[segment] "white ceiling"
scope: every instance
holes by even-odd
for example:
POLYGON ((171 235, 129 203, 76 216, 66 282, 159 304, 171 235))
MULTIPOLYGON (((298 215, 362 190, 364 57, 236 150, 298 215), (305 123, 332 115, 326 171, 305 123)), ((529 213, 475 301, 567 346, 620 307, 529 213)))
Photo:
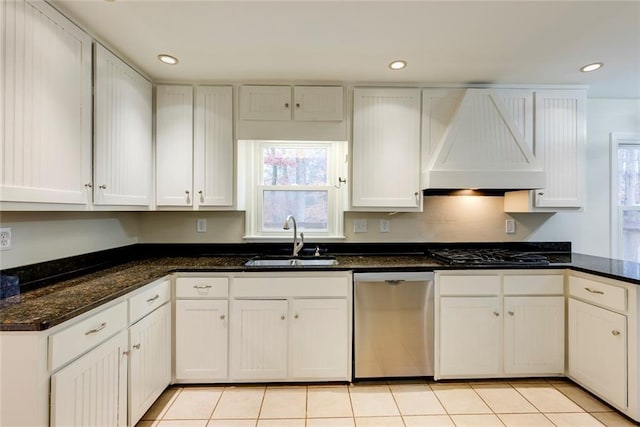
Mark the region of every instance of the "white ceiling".
POLYGON ((329 1, 282 1, 94 0, 50 0, 61 10, 136 65, 157 82, 251 82, 462 83, 589 84, 589 97, 640 98, 640 1, 329 1), (181 59, 177 66, 164 65, 157 60, 158 53, 168 53, 181 59), (602 69, 592 73, 579 73, 580 66, 597 61, 606 63, 602 69), (387 65, 394 58, 408 61, 407 69, 391 71, 387 65))

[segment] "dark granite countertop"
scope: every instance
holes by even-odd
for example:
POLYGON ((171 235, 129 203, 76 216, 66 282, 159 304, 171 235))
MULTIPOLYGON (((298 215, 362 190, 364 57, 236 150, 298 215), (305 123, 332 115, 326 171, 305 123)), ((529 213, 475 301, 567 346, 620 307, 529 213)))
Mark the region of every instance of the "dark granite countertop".
MULTIPOLYGON (((400 271, 407 270, 430 271, 440 269, 460 269, 460 266, 452 267, 421 254, 392 255, 370 255, 337 255, 338 265, 326 267, 245 267, 244 263, 251 257, 246 255, 222 256, 149 257, 126 262, 55 283, 0 301, 0 331, 32 331, 45 330, 121 296, 173 272, 288 271, 330 271, 351 270, 355 272, 370 271, 400 271)), ((548 254, 552 264, 545 266, 506 266, 468 267, 467 269, 543 268, 569 268, 629 282, 640 285, 640 264, 573 253, 548 254)))

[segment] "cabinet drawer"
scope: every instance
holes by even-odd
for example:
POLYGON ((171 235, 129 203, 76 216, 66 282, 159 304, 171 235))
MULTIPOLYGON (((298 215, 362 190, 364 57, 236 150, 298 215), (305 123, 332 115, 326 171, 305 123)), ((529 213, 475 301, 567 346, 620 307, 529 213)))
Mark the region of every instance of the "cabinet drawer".
POLYGON ((133 323, 140 319, 161 305, 170 300, 170 280, 165 280, 159 283, 150 285, 129 299, 129 322, 133 323))
POLYGON ((226 298, 228 294, 229 279, 226 277, 206 277, 202 278, 192 277, 182 277, 176 279, 176 298, 226 298))
POLYGON ((124 301, 112 307, 99 312, 61 331, 50 336, 48 341, 49 349, 49 368, 53 370, 101 343, 119 331, 127 327, 127 302, 124 301))
POLYGON ((465 275, 448 275, 446 276, 439 276, 440 295, 495 295, 499 294, 500 286, 500 277, 496 275, 485 275, 481 276, 465 275))
POLYGON ((627 307, 627 290, 621 287, 614 286, 604 283, 580 277, 570 276, 570 295, 583 300, 593 302, 601 306, 613 309, 619 311, 626 311, 627 307))
POLYGON ((304 277, 244 277, 235 279, 233 297, 252 297, 279 298, 286 297, 347 297, 349 293, 349 280, 345 277, 304 277))
POLYGON ((563 295, 564 291, 564 275, 504 275, 504 295, 563 295))

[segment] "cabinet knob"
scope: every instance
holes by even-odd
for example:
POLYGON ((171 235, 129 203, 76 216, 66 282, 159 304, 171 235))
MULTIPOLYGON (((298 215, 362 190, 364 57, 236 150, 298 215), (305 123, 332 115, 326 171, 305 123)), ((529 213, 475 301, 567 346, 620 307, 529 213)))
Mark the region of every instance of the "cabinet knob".
POLYGON ((611 331, 611 332, 613 336, 618 336, 620 335, 620 331, 614 330, 611 331))
POLYGON ((223 315, 220 315, 220 320, 225 320, 226 317, 225 314, 221 314, 223 315))
POLYGON ((298 319, 299 317, 298 313, 297 315, 296 313, 294 316, 294 319, 298 319))
POLYGON ((285 103, 284 105, 286 109, 287 108, 288 110, 289 106, 289 103, 285 103))
POLYGON ((283 320, 285 320, 285 315, 281 315, 280 319, 283 320))
POLYGON ((107 188, 106 184, 102 184, 104 185, 100 185, 99 188, 99 189, 103 189, 103 190, 107 188))
POLYGON ((189 190, 185 190, 185 194, 188 196, 190 193, 190 191, 189 190))
POLYGON ((495 317, 499 317, 500 314, 498 312, 494 311, 493 314, 495 317))
POLYGON ((133 345, 133 348, 136 349, 140 349, 141 345, 140 343, 133 345))
POLYGON ((510 316, 514 316, 514 312, 512 311, 508 311, 508 313, 510 316))
POLYGON ((92 188, 92 183, 88 183, 83 185, 86 187, 87 188, 92 188))
POLYGON ((123 354, 123 356, 129 356, 130 352, 131 351, 124 351, 123 354))
POLYGON ((538 192, 537 195, 541 197, 545 194, 542 192, 538 192))
POLYGON ((296 108, 300 108, 300 103, 296 103, 296 108))

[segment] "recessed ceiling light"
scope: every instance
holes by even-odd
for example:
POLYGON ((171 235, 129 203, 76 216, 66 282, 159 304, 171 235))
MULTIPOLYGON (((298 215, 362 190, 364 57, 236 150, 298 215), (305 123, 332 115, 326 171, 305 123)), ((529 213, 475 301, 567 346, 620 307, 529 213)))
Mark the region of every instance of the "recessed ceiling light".
POLYGON ((595 63, 589 64, 584 66, 580 68, 580 71, 585 72, 591 72, 600 69, 603 65, 603 63, 601 62, 597 62, 595 63))
POLYGON ((166 54, 158 54, 158 59, 162 62, 166 64, 173 65, 177 64, 179 62, 177 58, 173 56, 166 54))
POLYGON ((394 60, 389 64, 389 68, 390 68, 393 70, 399 70, 405 68, 407 64, 406 61, 402 60, 394 60))

